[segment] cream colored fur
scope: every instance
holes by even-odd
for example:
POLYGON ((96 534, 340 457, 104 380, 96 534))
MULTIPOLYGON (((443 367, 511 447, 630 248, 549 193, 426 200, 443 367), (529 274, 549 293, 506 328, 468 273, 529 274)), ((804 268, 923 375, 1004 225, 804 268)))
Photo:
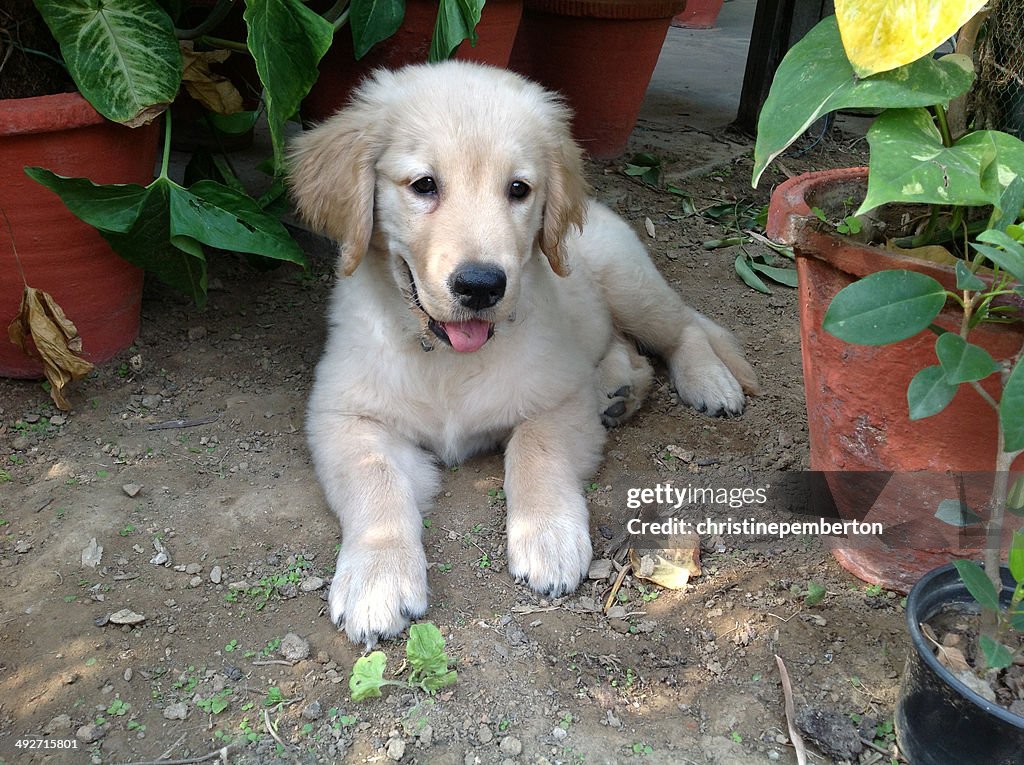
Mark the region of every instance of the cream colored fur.
POLYGON ((329 309, 329 337, 309 403, 308 438, 318 478, 342 526, 342 543, 329 597, 330 616, 354 641, 367 643, 396 634, 428 608, 428 593, 421 513, 438 488, 437 459, 452 465, 482 450, 504 448, 508 569, 537 591, 553 597, 572 591, 586 573, 592 554, 583 485, 601 460, 605 423, 616 424, 634 413, 651 383, 651 368, 635 344, 665 358, 681 401, 710 413, 740 413, 746 393, 757 393, 756 377, 730 333, 685 305, 657 272, 637 237, 616 214, 586 197, 579 150, 569 135, 567 111, 556 97, 531 82, 503 70, 452 62, 375 74, 340 113, 297 139, 293 149, 292 190, 300 214, 340 243, 339 279, 329 309), (508 276, 504 296, 495 306, 474 313, 461 305, 449 286, 452 271, 468 261, 498 267, 508 276), (428 328, 429 317, 440 323, 479 317, 493 324, 493 337, 476 352, 457 353, 428 328), (412 185, 425 176, 435 180, 437 194, 419 194, 412 185), (513 180, 528 184, 530 195, 516 200, 508 193, 513 180))

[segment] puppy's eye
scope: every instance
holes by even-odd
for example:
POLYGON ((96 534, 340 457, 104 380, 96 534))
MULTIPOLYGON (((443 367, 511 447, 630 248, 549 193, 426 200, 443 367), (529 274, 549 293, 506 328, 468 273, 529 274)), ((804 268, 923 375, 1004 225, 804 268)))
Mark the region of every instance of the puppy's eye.
POLYGON ((428 195, 437 193, 437 186, 434 178, 427 176, 414 181, 411 185, 411 187, 417 194, 428 195))
POLYGON ((509 195, 511 199, 520 200, 525 198, 530 194, 531 190, 530 186, 524 182, 519 180, 511 182, 509 189, 509 195))

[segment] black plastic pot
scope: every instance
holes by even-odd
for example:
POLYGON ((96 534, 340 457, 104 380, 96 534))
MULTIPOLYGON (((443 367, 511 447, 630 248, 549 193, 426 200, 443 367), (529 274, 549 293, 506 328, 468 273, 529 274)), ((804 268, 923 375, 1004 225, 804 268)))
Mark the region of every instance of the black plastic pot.
MULTIPOLYGON (((946 565, 930 572, 920 579, 908 596, 906 614, 913 649, 908 659, 897 702, 895 724, 900 749, 912 765, 1024 765, 1024 718, 986 700, 959 682, 935 657, 931 644, 926 641, 919 626, 950 604, 962 606, 963 610, 977 612, 978 607, 961 582, 954 565, 946 565)), ((1013 591, 1013 579, 1005 565, 1002 569, 1003 589, 1001 597, 1007 604, 1013 591)))

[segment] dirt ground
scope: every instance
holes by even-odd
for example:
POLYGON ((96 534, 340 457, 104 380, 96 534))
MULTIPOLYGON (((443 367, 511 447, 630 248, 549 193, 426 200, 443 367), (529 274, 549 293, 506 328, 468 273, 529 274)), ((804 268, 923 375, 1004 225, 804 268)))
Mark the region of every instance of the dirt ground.
MULTIPOLYGON (((786 660, 799 708, 824 731, 821 746, 844 755, 815 754, 812 762, 890 763, 892 703, 907 648, 900 597, 861 584, 837 566, 822 538, 704 538, 703 573, 682 590, 668 591, 626 576, 610 618, 601 611, 612 581, 587 580, 574 595, 549 603, 512 581, 505 570, 501 459, 480 457, 448 473, 424 529, 432 599, 427 619, 440 626, 459 681, 435 696, 389 687, 381 699, 353 703, 348 690, 349 672, 362 650, 336 631, 324 613, 340 532, 316 485, 303 436, 304 403, 324 338, 323 312, 332 280, 330 248, 306 235, 313 267, 257 273, 228 255, 213 260, 209 308, 201 313, 158 284, 148 285, 137 345, 73 388, 74 411, 60 415, 37 382, 0 382, 0 763, 197 762, 206 755, 232 762, 578 763, 794 764, 775 654, 786 660), (73 749, 15 749, 16 741, 44 737, 73 749), (827 592, 818 605, 804 603, 818 584, 827 592), (97 544, 103 549, 98 565, 82 565, 97 544), (860 749, 861 735, 883 751, 860 749)), ((806 468, 807 443, 794 290, 778 286, 770 296, 749 290, 734 274, 735 247, 706 251, 701 243, 728 233, 706 217, 684 214, 680 196, 646 187, 613 164, 589 167, 596 194, 631 221, 667 277, 689 301, 736 332, 761 378, 765 390, 738 419, 711 419, 680 406, 662 377, 640 415, 610 434, 605 463, 588 487, 595 558, 603 558, 628 516, 624 490, 667 482, 719 486, 756 484, 777 471, 806 468)), ((631 149, 657 151, 665 163, 665 181, 685 190, 698 209, 737 199, 764 204, 779 171, 750 191, 750 146, 737 137, 685 131, 655 135, 640 129, 631 149)), ((783 161, 792 170, 857 162, 846 142, 829 141, 804 158, 783 161)), ((389 679, 404 665, 404 639, 385 642, 389 679)))

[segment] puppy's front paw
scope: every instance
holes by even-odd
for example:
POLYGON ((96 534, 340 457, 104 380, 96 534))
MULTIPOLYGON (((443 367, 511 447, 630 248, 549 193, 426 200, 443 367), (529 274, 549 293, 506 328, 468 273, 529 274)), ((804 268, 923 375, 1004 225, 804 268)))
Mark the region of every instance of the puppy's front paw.
POLYGON ((592 549, 585 512, 581 520, 569 517, 543 516, 538 513, 517 518, 510 516, 508 526, 507 552, 510 572, 514 578, 527 583, 533 590, 547 597, 557 597, 574 591, 587 573, 592 557, 592 549))
POLYGON ((381 638, 397 636, 412 620, 426 613, 428 598, 425 553, 420 545, 398 546, 388 549, 350 549, 343 542, 328 599, 331 619, 339 628, 343 627, 347 635, 353 642, 371 647, 381 638))

